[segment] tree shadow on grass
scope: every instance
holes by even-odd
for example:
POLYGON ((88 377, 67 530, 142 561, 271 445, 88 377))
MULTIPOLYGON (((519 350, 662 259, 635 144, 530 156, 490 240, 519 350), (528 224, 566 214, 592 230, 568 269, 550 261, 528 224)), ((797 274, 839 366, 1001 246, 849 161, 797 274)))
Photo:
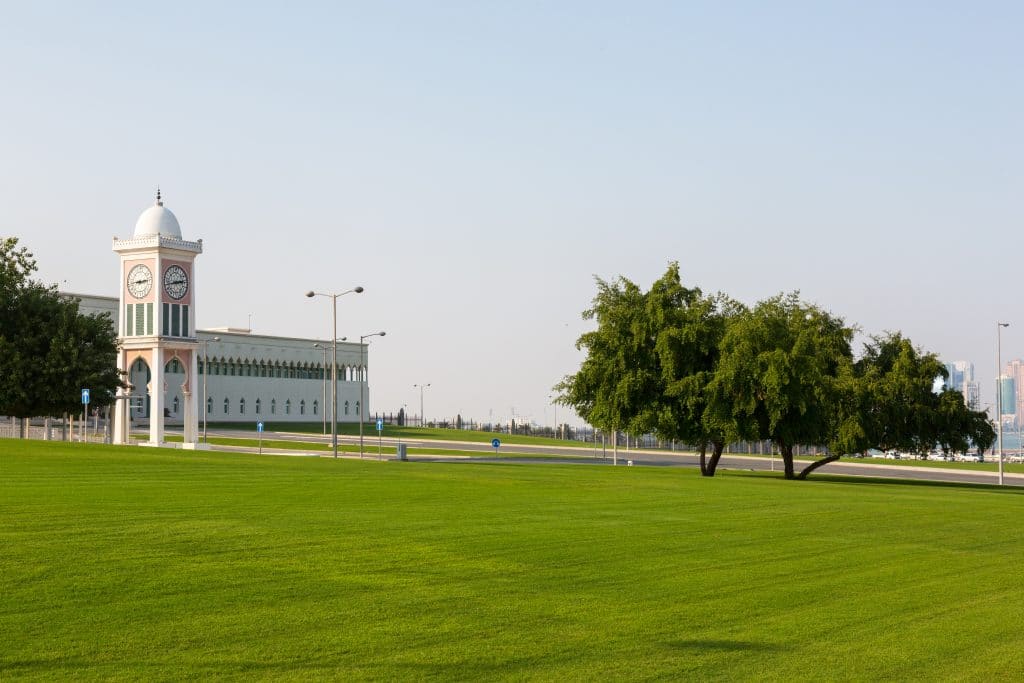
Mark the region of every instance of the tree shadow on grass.
MULTIPOLYGON (((848 474, 849 475, 814 473, 804 480, 792 480, 792 484, 797 486, 811 484, 853 486, 875 486, 879 485, 936 488, 946 488, 982 491, 1004 495, 1019 496, 1024 495, 1024 487, 1012 485, 1000 486, 994 483, 962 482, 892 477, 878 477, 848 474)), ((731 470, 730 475, 735 476, 783 479, 779 472, 764 472, 731 470)))

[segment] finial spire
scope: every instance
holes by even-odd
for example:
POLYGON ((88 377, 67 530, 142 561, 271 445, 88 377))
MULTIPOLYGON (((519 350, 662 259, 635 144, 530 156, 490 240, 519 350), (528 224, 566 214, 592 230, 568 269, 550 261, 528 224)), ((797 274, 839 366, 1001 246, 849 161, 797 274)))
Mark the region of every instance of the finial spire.
POLYGON ((156 204, 160 206, 162 206, 161 193, 159 186, 157 187, 156 200, 156 204))

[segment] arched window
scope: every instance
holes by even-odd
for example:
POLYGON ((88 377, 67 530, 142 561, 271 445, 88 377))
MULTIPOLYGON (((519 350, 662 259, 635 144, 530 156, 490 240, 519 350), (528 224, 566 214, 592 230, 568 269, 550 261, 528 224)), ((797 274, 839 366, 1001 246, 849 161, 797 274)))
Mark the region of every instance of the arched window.
POLYGON ((347 415, 349 414, 349 401, 346 400, 344 404, 344 414, 347 415))
POLYGON ((305 413, 305 401, 301 399, 300 404, 300 415, 304 415, 305 413))
POLYGON ((261 399, 257 398, 255 402, 255 414, 259 415, 260 413, 261 415, 261 399))
POLYGON ((271 402, 271 414, 276 414, 276 399, 272 399, 271 402))
POLYGON ((208 397, 207 402, 207 407, 206 407, 208 415, 212 414, 213 406, 213 399, 212 397, 208 397))
POLYGON ((175 415, 176 414, 178 413, 180 404, 179 403, 179 397, 175 396, 173 400, 172 407, 172 411, 175 415))
POLYGON ((290 415, 291 402, 290 399, 287 399, 285 405, 285 413, 286 415, 290 415))
POLYGON ((244 398, 240 398, 240 414, 244 415, 245 414, 246 402, 244 398))
POLYGON ((318 401, 314 399, 313 404, 313 415, 315 416, 319 414, 318 411, 319 406, 318 405, 318 401))
POLYGON ((356 400, 355 407, 355 414, 358 415, 360 414, 360 402, 356 400))
POLYGON ((229 415, 229 399, 225 397, 223 405, 223 411, 225 415, 229 415))

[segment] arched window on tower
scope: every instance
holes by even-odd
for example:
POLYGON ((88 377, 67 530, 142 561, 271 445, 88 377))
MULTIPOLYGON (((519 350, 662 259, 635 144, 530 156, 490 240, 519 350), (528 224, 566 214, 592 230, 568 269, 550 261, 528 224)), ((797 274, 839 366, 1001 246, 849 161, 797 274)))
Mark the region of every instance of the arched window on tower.
POLYGON ((300 415, 305 415, 305 401, 301 399, 300 404, 300 415))
POLYGON ((240 414, 243 415, 245 414, 246 402, 244 398, 240 398, 240 414))
POLYGON ((318 401, 314 399, 313 404, 313 415, 315 416, 319 414, 318 411, 319 406, 318 405, 318 401))
POLYGON ((223 405, 223 411, 225 415, 229 415, 229 399, 225 397, 223 405))
POLYGON ((356 400, 355 407, 355 414, 358 415, 360 414, 360 402, 356 400))
POLYGON ((285 405, 285 413, 286 415, 290 415, 291 403, 290 399, 287 399, 285 405))
POLYGON ((206 410, 208 415, 212 415, 213 405, 214 402, 212 397, 208 397, 207 402, 206 410))
POLYGON ((344 414, 348 416, 350 407, 349 401, 346 400, 344 403, 344 414))
POLYGON ((172 413, 176 415, 179 411, 179 397, 175 396, 172 403, 172 413))
POLYGON ((271 415, 276 414, 276 399, 272 399, 271 402, 271 415))
POLYGON ((257 415, 261 414, 261 399, 257 398, 255 402, 255 414, 258 414, 257 415))

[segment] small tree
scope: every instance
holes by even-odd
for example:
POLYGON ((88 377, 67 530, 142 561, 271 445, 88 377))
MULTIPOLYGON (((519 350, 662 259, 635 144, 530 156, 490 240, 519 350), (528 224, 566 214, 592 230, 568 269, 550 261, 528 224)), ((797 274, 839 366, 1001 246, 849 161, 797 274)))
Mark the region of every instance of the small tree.
POLYGON ((84 315, 80 313, 78 301, 58 294, 54 287, 47 287, 30 279, 37 265, 26 248, 17 248, 17 238, 8 238, 0 242, 0 413, 17 417, 54 416, 76 411, 80 406, 80 389, 90 387, 94 406, 110 405, 121 382, 116 366, 116 336, 108 314, 84 315))
POLYGON ((995 434, 984 413, 970 410, 965 404, 961 392, 948 389, 934 391, 936 377, 947 378, 947 370, 934 354, 922 352, 898 332, 874 337, 865 345, 864 352, 855 365, 858 387, 856 393, 857 417, 862 428, 859 449, 897 450, 923 454, 937 447, 946 451, 963 451, 973 444, 984 450, 995 440, 995 434))

